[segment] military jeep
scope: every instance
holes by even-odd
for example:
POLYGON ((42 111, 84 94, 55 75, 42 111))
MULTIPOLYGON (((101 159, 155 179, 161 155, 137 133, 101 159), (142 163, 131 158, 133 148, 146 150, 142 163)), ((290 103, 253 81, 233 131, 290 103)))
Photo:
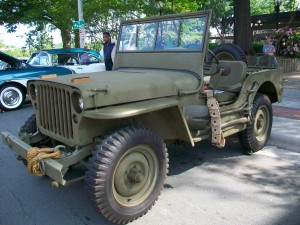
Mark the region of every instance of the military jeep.
POLYGON ((168 172, 168 155, 166 146, 173 143, 188 142, 192 146, 203 140, 211 140, 212 144, 218 147, 224 147, 226 137, 238 133, 245 153, 250 154, 263 148, 269 137, 272 124, 272 103, 282 101, 282 69, 257 66, 248 67, 244 61, 219 60, 215 56, 211 63, 205 63, 207 53, 208 37, 211 11, 204 11, 192 13, 164 16, 127 21, 121 23, 113 71, 98 73, 78 74, 41 80, 33 80, 28 83, 28 94, 31 99, 35 115, 31 116, 19 130, 19 138, 7 132, 2 132, 4 142, 17 153, 27 166, 29 171, 39 176, 46 175, 52 179, 52 186, 66 186, 76 181, 85 179, 88 195, 99 213, 112 222, 119 224, 127 223, 141 217, 153 206, 161 191, 168 172), (210 77, 206 91, 204 77, 210 77))

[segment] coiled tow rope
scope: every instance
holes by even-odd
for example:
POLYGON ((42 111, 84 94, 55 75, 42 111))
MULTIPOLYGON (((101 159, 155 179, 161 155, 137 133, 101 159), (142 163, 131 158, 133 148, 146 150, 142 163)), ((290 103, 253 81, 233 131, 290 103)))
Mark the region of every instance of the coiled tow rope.
POLYGON ((41 169, 41 160, 47 158, 60 158, 61 156, 61 151, 58 149, 63 148, 65 147, 61 145, 59 145, 54 148, 44 148, 32 147, 27 153, 27 168, 29 173, 32 173, 38 176, 44 176, 45 174, 41 169))

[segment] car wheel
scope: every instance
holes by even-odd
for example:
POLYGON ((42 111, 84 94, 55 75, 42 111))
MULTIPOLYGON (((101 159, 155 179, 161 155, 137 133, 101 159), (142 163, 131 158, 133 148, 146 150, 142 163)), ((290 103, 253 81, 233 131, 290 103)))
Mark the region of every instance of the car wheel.
POLYGON ((144 215, 153 205, 158 198, 166 178, 168 165, 168 157, 167 150, 164 143, 156 133, 142 126, 129 126, 118 131, 112 134, 103 140, 101 144, 97 145, 94 153, 89 162, 86 176, 86 180, 89 197, 101 214, 110 221, 117 224, 125 224, 134 220, 144 215))
POLYGON ((7 85, 3 85, 0 89, 0 109, 1 107, 4 111, 8 111, 17 109, 21 107, 25 99, 25 95, 22 90, 18 85, 10 84, 5 84, 7 85))
POLYGON ((265 146, 269 138, 272 126, 273 115, 271 102, 267 95, 261 94, 257 94, 254 100, 253 105, 251 112, 252 116, 253 116, 253 120, 248 124, 246 129, 239 133, 239 138, 240 142, 244 149, 244 154, 251 154, 260 150, 265 146))
MULTIPOLYGON (((244 52, 239 46, 232 44, 221 44, 214 48, 212 51, 215 55, 215 56, 218 60, 237 61, 244 61, 247 65, 247 58, 244 52)), ((208 62, 210 63, 212 62, 214 58, 213 54, 210 53, 208 57, 208 62)))

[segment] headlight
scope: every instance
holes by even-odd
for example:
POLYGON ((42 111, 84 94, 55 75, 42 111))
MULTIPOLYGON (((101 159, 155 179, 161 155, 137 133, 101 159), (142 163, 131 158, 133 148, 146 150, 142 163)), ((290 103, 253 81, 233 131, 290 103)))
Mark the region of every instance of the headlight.
POLYGON ((72 95, 72 101, 73 107, 78 114, 82 112, 84 108, 84 104, 83 99, 80 93, 76 92, 75 91, 72 95))
POLYGON ((83 101, 83 98, 81 97, 80 96, 78 100, 79 106, 81 109, 82 111, 84 107, 83 101))
POLYGON ((32 83, 31 85, 30 83, 29 93, 31 97, 32 100, 36 100, 37 94, 38 96, 38 91, 36 86, 32 83))

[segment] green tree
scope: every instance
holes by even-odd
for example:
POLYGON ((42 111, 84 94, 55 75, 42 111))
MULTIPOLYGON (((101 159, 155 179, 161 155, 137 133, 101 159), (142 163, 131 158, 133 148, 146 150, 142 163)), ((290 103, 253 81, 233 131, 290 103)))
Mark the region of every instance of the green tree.
MULTIPOLYGON (((53 29, 60 29, 63 45, 65 47, 71 47, 72 21, 77 20, 78 16, 77 5, 77 1, 71 0, 60 1, 58 0, 22 0, 18 1, 6 0, 2 0, 0 7, 0 25, 5 25, 9 32, 14 32, 19 24, 26 24, 37 28, 36 31, 41 31, 41 27, 45 28, 49 24, 53 25, 53 29)), ((90 20, 93 14, 86 11, 85 18, 88 22, 90 20)), ((83 1, 84 5, 93 4, 96 0, 91 1, 83 1)))
POLYGON ((210 1, 206 1, 206 3, 201 5, 201 9, 212 9, 212 15, 211 26, 216 29, 220 37, 223 39, 225 34, 231 32, 232 28, 233 8, 231 1, 225 0, 208 0, 210 1))
MULTIPOLYGON (((260 0, 251 0, 250 3, 251 15, 258 15, 274 13, 274 6, 275 8, 274 1, 272 0, 273 1, 260 0)), ((281 12, 294 11, 296 10, 298 5, 296 4, 298 3, 297 0, 284 0, 280 6, 280 10, 281 12)))
POLYGON ((273 1, 259 0, 251 0, 250 3, 250 11, 251 15, 259 15, 273 13, 274 11, 274 5, 273 1))

